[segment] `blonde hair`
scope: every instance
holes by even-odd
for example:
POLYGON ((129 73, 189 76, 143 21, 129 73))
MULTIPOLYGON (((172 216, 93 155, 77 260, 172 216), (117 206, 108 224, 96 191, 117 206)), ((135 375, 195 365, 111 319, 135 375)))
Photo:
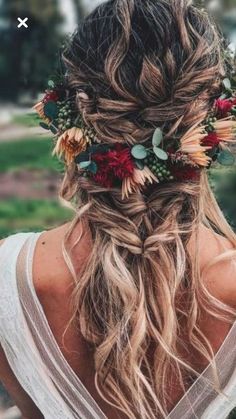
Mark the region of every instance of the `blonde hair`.
MULTIPOLYGON (((200 269, 199 242, 199 228, 203 224, 227 238, 236 250, 236 236, 224 218, 210 189, 205 169, 202 173, 200 181, 172 182, 148 188, 142 193, 134 193, 127 199, 122 199, 121 190, 104 188, 79 175, 73 162, 67 169, 61 192, 62 199, 73 203, 77 214, 65 238, 64 256, 75 278, 73 297, 74 317, 84 338, 93 345, 96 372, 95 379, 96 387, 103 399, 123 412, 130 418, 154 419, 167 416, 167 405, 166 382, 172 372, 179 376, 180 384, 185 389, 184 379, 186 372, 198 377, 198 373, 182 358, 178 344, 180 332, 186 332, 187 343, 210 363, 214 355, 211 344, 198 326, 199 316, 202 310, 219 319, 232 323, 236 315, 235 311, 212 296, 205 286, 200 269), (75 271, 68 244, 71 236, 79 222, 85 227, 75 246, 89 227, 92 235, 93 245, 87 261, 78 278, 75 271), (193 236, 197 242, 193 257, 188 245, 193 236), (153 367, 148 361, 149 345, 153 346, 153 367), (185 306, 179 305, 179 298, 184 295, 185 306)), ((218 33, 205 14, 194 8, 188 0, 146 0, 112 0, 102 5, 87 18, 73 38, 64 58, 68 69, 69 82, 73 88, 87 90, 91 99, 82 99, 80 104, 85 122, 95 129, 99 138, 106 142, 123 141, 132 143, 149 140, 155 126, 165 125, 166 132, 177 137, 194 124, 204 120, 219 89, 223 66, 221 45, 218 33), (141 16, 143 20, 143 28, 139 26, 141 16)))

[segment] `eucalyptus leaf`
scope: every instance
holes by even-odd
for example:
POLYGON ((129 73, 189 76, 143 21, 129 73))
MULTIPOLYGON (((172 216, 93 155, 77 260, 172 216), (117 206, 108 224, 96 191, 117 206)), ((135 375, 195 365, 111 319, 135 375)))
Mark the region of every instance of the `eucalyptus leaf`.
POLYGON ((223 81, 224 87, 228 90, 232 89, 231 88, 231 82, 229 78, 225 78, 223 81))
POLYGON ((89 166, 88 169, 91 173, 96 174, 98 169, 97 164, 93 161, 91 161, 89 166))
POLYGON ((59 124, 58 119, 55 119, 51 122, 52 126, 53 124, 57 129, 59 124))
POLYGON ((153 146, 154 146, 158 147, 161 143, 163 140, 163 133, 161 129, 159 128, 157 128, 154 133, 153 136, 152 142, 153 146))
POLYGON ((44 112, 45 116, 53 120, 58 117, 58 109, 57 104, 53 101, 49 101, 45 103, 44 108, 44 112))
POLYGON ((143 145, 139 144, 134 146, 133 145, 131 152, 132 155, 135 159, 142 160, 146 158, 148 153, 146 148, 143 145))
POLYGON ((220 97, 221 100, 223 100, 227 98, 228 97, 224 92, 220 97))
POLYGON ((168 154, 163 150, 157 147, 154 147, 153 149, 156 156, 161 160, 168 160, 168 154))
POLYGON ((53 89, 54 87, 55 89, 55 84, 53 80, 49 80, 48 83, 48 87, 53 89))
POLYGON ((50 124, 50 129, 53 134, 57 134, 58 133, 58 129, 54 126, 56 125, 50 124))
POLYGON ((80 169, 88 169, 90 167, 91 163, 91 161, 82 161, 84 162, 80 162, 79 165, 80 169))
POLYGON ((90 158, 89 153, 85 151, 85 152, 80 153, 77 157, 76 155, 75 162, 78 164, 82 163, 80 162, 88 161, 90 158))
POLYGON ((232 166, 235 162, 235 156, 228 150, 222 150, 219 154, 217 158, 218 161, 221 165, 226 166, 232 166))
POLYGON ((44 123, 45 122, 40 122, 39 125, 44 129, 49 130, 50 129, 48 124, 44 123))
POLYGON ((142 161, 144 160, 137 160, 136 158, 135 162, 136 166, 138 169, 143 170, 145 166, 144 162, 142 161))

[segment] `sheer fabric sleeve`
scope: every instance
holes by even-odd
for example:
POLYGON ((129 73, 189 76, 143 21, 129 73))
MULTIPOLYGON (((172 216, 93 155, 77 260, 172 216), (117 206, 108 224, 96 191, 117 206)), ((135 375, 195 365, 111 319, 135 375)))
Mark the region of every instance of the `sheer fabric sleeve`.
MULTIPOLYGON (((36 242, 38 237, 36 235, 26 242, 21 251, 18 260, 17 267, 18 289, 19 297, 24 315, 25 321, 44 366, 47 376, 58 392, 61 398, 71 413, 74 419, 80 418, 87 419, 106 419, 106 417, 90 394, 71 368, 64 357, 53 335, 42 307, 36 294, 32 278, 32 268, 33 256, 36 242)), ((55 411, 51 418, 58 418, 55 411)))
POLYGON ((13 235, 5 241, 0 249, 0 342, 11 368, 20 384, 42 413, 45 419, 104 419, 105 416, 81 383, 74 384, 75 377, 71 377, 71 371, 63 365, 63 360, 58 357, 57 350, 51 342, 53 338, 48 329, 45 334, 46 320, 40 321, 41 312, 31 288, 27 287, 29 283, 29 277, 32 273, 32 261, 34 246, 39 235, 34 233, 13 235))
POLYGON ((0 343, 10 366, 18 381, 42 413, 45 419, 72 419, 73 416, 60 395, 49 376, 35 344, 23 314, 18 294, 16 279, 16 266, 19 253, 26 240, 32 235, 24 233, 12 236, 5 240, 0 251, 0 343))

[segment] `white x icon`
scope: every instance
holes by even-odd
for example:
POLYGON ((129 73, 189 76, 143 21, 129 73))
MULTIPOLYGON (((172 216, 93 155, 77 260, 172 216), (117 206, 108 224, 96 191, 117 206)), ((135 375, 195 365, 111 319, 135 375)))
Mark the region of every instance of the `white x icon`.
POLYGON ((28 19, 27 17, 23 19, 22 20, 19 16, 18 19, 19 23, 20 22, 18 26, 18 28, 21 28, 23 26, 26 28, 28 28, 28 25, 25 23, 29 20, 28 19))

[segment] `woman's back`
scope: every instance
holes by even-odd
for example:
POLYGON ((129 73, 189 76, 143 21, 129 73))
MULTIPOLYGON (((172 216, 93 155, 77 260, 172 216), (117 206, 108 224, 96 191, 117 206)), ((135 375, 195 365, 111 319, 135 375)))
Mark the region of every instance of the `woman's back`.
MULTIPOLYGON (((94 365, 93 352, 79 332, 77 325, 70 326, 63 342, 63 334, 72 314, 69 303, 74 282, 63 257, 62 250, 62 242, 69 225, 64 225, 58 229, 43 233, 37 244, 34 259, 33 279, 36 291, 56 340, 66 359, 72 368, 85 385, 89 392, 109 418, 123 417, 117 410, 112 408, 101 399, 94 385, 95 370, 94 365), (56 267, 52 272, 51 266, 56 267)), ((236 308, 236 259, 233 264, 231 260, 218 263, 203 279, 206 286, 214 297, 219 299, 224 303, 236 308)), ((200 238, 200 259, 202 269, 215 258, 227 251, 233 250, 229 241, 202 226, 200 238)), ((230 330, 232 325, 218 320, 203 312, 200 317, 199 328, 207 336, 216 354, 230 330)), ((205 359, 201 359, 197 353, 190 348, 184 346, 185 339, 184 335, 180 338, 182 355, 200 374, 208 365, 205 359)), ((91 250, 91 237, 88 231, 87 234, 75 249, 78 274, 82 264, 86 261, 91 250)), ((179 381, 175 382, 174 376, 166 384, 167 392, 172 395, 168 411, 172 410, 183 395, 179 381)), ((196 244, 193 240, 190 245, 192 253, 196 251, 196 244)), ((186 383, 192 384, 191 377, 186 376, 186 383)), ((79 236, 79 231, 75 231, 74 235, 79 236)), ((150 356, 150 367, 153 360, 150 356)), ((150 347, 150 355, 153 348, 150 347)))

